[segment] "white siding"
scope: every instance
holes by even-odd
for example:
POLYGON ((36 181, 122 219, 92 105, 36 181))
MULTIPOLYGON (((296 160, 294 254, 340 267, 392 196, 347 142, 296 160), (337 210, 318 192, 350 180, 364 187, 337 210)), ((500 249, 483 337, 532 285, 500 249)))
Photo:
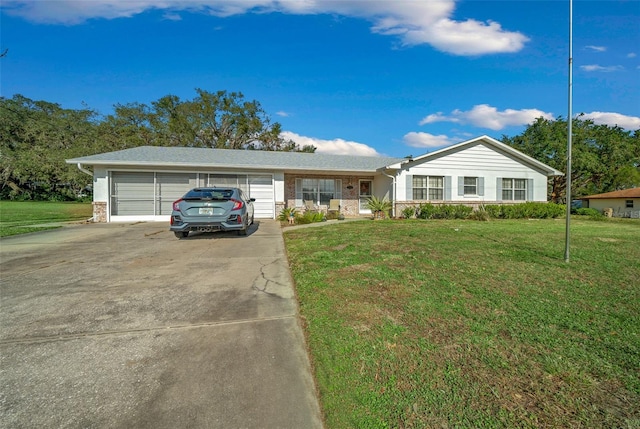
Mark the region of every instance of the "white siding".
POLYGON ((275 172, 273 177, 274 181, 274 201, 276 202, 285 203, 285 191, 284 172, 275 172))
POLYGON ((412 200, 413 195, 407 190, 407 175, 441 176, 451 177, 451 201, 496 201, 502 199, 497 193, 496 183, 499 178, 533 179, 533 201, 547 201, 547 176, 541 173, 511 157, 482 144, 478 144, 454 153, 448 154, 438 158, 429 160, 422 164, 413 166, 408 170, 402 171, 398 177, 397 181, 398 201, 405 201, 412 200), (484 195, 458 196, 459 177, 483 177, 484 187, 484 195))
POLYGON ((93 182, 93 202, 108 202, 109 198, 109 186, 108 173, 105 168, 98 167, 94 167, 93 182))

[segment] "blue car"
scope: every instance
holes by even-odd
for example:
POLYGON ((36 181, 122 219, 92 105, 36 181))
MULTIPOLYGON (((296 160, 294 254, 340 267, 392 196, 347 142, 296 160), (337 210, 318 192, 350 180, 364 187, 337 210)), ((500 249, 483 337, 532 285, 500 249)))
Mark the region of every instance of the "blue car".
POLYGON ((239 235, 247 235, 249 226, 254 222, 254 198, 249 198, 243 190, 236 188, 206 187, 208 188, 195 188, 186 193, 182 198, 174 202, 170 223, 170 229, 179 239, 188 237, 190 231, 204 232, 221 231, 237 231, 239 235))

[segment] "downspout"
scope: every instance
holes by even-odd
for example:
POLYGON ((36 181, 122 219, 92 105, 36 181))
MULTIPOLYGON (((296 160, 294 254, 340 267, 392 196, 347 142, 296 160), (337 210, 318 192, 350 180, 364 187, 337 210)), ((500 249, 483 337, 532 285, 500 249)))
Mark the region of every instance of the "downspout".
MULTIPOLYGON (((90 171, 84 168, 81 163, 77 163, 77 166, 80 171, 92 177, 93 180, 93 173, 90 171)), ((86 221, 95 222, 95 212, 94 214, 92 209, 93 216, 86 221)))
POLYGON ((77 166, 79 170, 86 174, 91 176, 93 179, 93 173, 90 171, 84 168, 81 163, 77 163, 77 166))
POLYGON ((381 171, 382 174, 392 179, 393 185, 392 189, 393 197, 391 201, 392 203, 392 218, 396 218, 395 214, 396 210, 395 208, 396 190, 396 175, 392 176, 384 172, 387 168, 388 170, 388 166, 385 166, 381 171))

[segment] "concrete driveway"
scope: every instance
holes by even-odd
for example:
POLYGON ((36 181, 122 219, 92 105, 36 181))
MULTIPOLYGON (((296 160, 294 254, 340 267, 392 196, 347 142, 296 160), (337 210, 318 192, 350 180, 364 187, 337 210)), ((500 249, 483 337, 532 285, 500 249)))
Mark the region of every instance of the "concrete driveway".
POLYGON ((252 227, 248 238, 229 233, 201 234, 179 241, 164 223, 100 224, 80 225, 0 240, 0 428, 318 428, 323 427, 305 346, 279 224, 274 221, 262 221, 252 227))

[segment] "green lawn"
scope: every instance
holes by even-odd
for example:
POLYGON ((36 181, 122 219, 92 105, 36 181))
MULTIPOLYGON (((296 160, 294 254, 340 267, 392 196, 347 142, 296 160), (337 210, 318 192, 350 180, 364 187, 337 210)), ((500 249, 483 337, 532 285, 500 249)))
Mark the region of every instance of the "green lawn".
POLYGON ((296 286, 327 428, 640 428, 640 221, 606 221, 572 220, 571 263, 564 263, 564 219, 528 221, 364 221, 284 232, 286 245, 296 286))
POLYGON ((0 201, 0 237, 21 234, 46 229, 57 228, 54 225, 44 226, 43 225, 54 222, 61 222, 79 220, 86 220, 92 216, 92 207, 91 203, 58 202, 0 201))

